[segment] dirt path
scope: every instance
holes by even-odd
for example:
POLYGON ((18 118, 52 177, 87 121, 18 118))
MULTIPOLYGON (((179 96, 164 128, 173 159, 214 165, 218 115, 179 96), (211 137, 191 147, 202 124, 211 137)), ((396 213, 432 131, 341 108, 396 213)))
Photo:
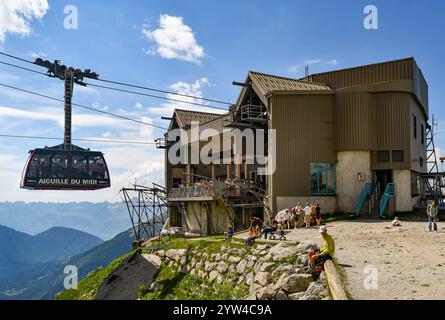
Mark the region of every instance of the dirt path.
MULTIPOLYGON (((402 221, 402 227, 389 228, 390 221, 338 221, 328 224, 328 229, 336 241, 336 258, 345 271, 348 279, 348 290, 354 299, 381 299, 385 300, 404 299, 445 299, 445 227, 445 223, 439 223, 439 233, 432 233, 426 232, 427 222, 402 221), (375 267, 377 271, 377 289, 366 289, 364 283, 370 273, 364 274, 365 267, 375 267)), ((315 240, 321 244, 321 239, 316 229, 298 229, 292 231, 287 238, 292 241, 315 240)))

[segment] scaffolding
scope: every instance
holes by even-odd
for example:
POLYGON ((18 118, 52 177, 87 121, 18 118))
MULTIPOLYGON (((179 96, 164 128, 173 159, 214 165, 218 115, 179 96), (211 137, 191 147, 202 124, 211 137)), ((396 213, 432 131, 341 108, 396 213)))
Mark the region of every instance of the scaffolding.
POLYGON ((439 171, 438 160, 436 152, 434 140, 434 136, 436 132, 438 123, 433 116, 431 125, 427 123, 426 132, 426 137, 425 137, 427 157, 426 161, 427 169, 427 173, 421 173, 420 176, 423 186, 423 192, 422 201, 424 204, 428 200, 436 200, 439 204, 442 203, 443 197, 442 190, 445 186, 444 182, 445 176, 445 172, 439 171))
POLYGON ((128 212, 131 220, 135 238, 139 241, 152 238, 160 235, 163 228, 167 221, 168 215, 167 193, 165 188, 154 183, 152 187, 134 185, 133 188, 122 188, 120 191, 123 198, 127 206, 128 212))

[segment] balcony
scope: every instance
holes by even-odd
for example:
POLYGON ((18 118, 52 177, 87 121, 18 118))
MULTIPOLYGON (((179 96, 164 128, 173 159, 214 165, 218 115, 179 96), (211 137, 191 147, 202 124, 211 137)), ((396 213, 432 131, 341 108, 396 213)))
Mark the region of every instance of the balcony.
POLYGON ((267 110, 265 106, 249 104, 242 106, 238 109, 232 108, 227 114, 223 116, 223 125, 226 127, 233 127, 237 128, 250 127, 254 126, 263 125, 267 123, 267 110))
POLYGON ((169 190, 168 196, 168 200, 173 202, 190 201, 213 201, 213 193, 210 186, 195 185, 190 187, 185 187, 173 188, 169 190))

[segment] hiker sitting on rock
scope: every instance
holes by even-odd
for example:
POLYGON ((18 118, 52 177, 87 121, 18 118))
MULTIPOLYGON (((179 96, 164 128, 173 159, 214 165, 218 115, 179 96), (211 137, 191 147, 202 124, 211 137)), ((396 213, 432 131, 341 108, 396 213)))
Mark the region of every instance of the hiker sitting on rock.
POLYGON ((321 226, 319 231, 323 239, 323 244, 319 251, 309 250, 309 256, 310 262, 312 269, 312 275, 314 280, 318 279, 319 275, 323 269, 324 261, 332 259, 335 252, 335 243, 331 235, 328 234, 326 226, 321 226))
POLYGON ((260 237, 261 235, 260 227, 257 225, 250 228, 249 229, 249 233, 248 237, 245 242, 245 244, 249 246, 254 245, 255 241, 255 239, 260 237))

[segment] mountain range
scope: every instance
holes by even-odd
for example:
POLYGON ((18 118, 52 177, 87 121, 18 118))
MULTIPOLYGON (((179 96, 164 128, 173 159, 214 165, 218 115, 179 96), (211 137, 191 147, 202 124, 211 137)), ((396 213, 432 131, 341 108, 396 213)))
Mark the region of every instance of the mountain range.
POLYGON ((53 227, 43 232, 33 236, 0 225, 0 275, 7 276, 26 269, 37 264, 53 261, 62 260, 77 255, 101 244, 103 240, 90 234, 70 228, 60 227, 53 227))
MULTIPOLYGON (((0 299, 6 300, 19 299, 52 299, 55 294, 64 290, 63 281, 65 276, 64 271, 65 266, 70 265, 76 266, 78 270, 79 281, 83 278, 90 272, 102 267, 107 266, 110 262, 131 250, 131 242, 135 239, 132 230, 128 230, 119 234, 112 239, 101 243, 90 249, 75 256, 69 257, 65 254, 65 258, 33 264, 7 276, 0 276, 0 299)), ((43 239, 50 239, 53 244, 55 240, 55 233, 53 231, 40 234, 43 239)), ((19 240, 23 239, 19 235, 12 233, 19 240)), ((48 253, 41 255, 47 260, 48 253)), ((77 238, 83 238, 83 233, 77 238)), ((7 233, 11 233, 8 229, 7 233)))
POLYGON ((4 202, 0 203, 0 225, 1 225, 32 235, 36 235, 56 226, 71 228, 95 235, 105 240, 109 240, 119 233, 130 228, 131 224, 126 205, 121 202, 103 202, 99 203, 83 202, 60 203, 38 202, 27 203, 18 201, 20 202, 4 202))

